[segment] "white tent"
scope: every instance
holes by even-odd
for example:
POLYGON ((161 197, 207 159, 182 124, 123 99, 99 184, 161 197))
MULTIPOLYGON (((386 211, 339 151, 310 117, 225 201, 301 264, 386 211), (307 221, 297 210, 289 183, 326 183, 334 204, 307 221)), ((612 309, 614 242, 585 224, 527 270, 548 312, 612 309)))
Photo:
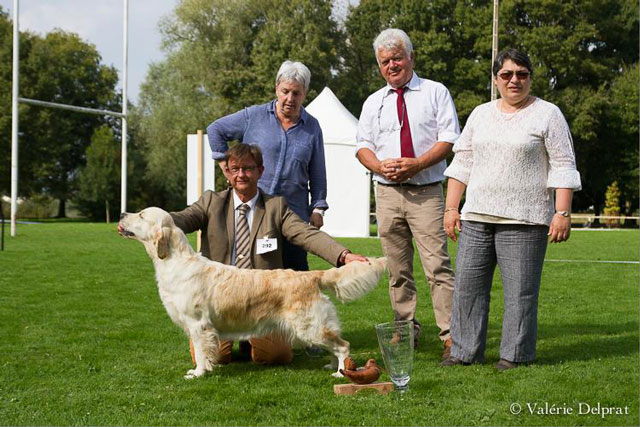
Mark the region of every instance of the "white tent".
POLYGON ((355 157, 356 136, 358 120, 346 109, 335 95, 329 88, 325 87, 322 91, 305 109, 318 120, 323 133, 327 174, 328 191, 327 200, 329 208, 326 213, 322 230, 335 237, 369 237, 369 213, 370 179, 367 171, 355 157))

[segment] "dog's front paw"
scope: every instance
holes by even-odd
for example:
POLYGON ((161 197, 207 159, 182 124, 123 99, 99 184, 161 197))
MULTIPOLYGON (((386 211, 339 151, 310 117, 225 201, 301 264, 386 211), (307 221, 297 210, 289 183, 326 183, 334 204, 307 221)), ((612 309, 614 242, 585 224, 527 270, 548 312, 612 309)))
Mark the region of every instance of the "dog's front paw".
POLYGON ((331 374, 333 375, 332 376, 336 378, 341 378, 345 376, 341 373, 339 372, 335 372, 331 374))
POLYGON ((189 369, 184 377, 184 379, 188 380, 203 376, 205 372, 203 371, 199 371, 196 369, 189 369))

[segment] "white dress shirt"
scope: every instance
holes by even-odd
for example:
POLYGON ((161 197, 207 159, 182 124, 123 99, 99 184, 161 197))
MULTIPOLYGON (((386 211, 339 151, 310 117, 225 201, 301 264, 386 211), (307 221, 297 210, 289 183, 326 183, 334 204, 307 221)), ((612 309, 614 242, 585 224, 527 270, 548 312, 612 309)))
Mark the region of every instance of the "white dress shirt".
POLYGON ((234 190, 232 192, 233 196, 234 208, 234 243, 232 253, 231 264, 235 265, 236 260, 235 229, 235 224, 237 224, 239 213, 238 207, 243 204, 249 205, 249 210, 247 211, 246 216, 248 223, 250 233, 252 229, 253 215, 255 206, 259 195, 259 190, 254 197, 247 202, 242 202, 234 190))
MULTIPOLYGON (((453 100, 447 88, 442 83, 420 78, 414 73, 405 90, 404 95, 415 156, 418 157, 428 151, 438 142, 454 143, 460 134, 458 120, 453 100)), ((358 125, 356 153, 361 149, 368 148, 381 160, 401 157, 400 140, 401 127, 397 111, 397 95, 389 84, 369 96, 363 105, 358 125)), ((427 184, 443 181, 447 161, 442 161, 420 172, 406 182, 414 184, 427 184)), ((376 173, 373 178, 378 182, 391 183, 376 173)))

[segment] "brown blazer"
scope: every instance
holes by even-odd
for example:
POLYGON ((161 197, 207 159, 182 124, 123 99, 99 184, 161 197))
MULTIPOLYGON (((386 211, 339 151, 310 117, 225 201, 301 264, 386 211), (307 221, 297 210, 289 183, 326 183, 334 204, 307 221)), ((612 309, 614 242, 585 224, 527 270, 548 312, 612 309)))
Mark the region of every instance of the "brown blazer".
MULTIPOLYGON (((259 190, 259 195, 253 215, 253 223, 251 229, 251 261, 254 269, 274 269, 283 268, 282 252, 283 238, 324 259, 335 267, 340 255, 346 248, 335 241, 327 234, 306 223, 288 207, 284 198, 277 196, 269 196, 259 190), (256 239, 265 237, 278 239, 277 249, 260 255, 256 255, 256 239)), ((178 227, 186 233, 202 230, 202 255, 212 260, 230 265, 234 241, 234 217, 232 188, 218 192, 206 191, 200 199, 183 211, 170 213, 178 227)))

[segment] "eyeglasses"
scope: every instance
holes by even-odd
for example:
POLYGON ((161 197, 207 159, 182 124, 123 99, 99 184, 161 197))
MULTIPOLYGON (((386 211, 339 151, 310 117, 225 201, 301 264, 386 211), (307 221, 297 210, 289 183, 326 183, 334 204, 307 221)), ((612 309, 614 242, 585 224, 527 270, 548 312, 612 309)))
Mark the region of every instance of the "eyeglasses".
MULTIPOLYGON (((498 74, 498 77, 505 81, 510 81, 514 75, 514 71, 505 71, 503 72, 498 74)), ((531 73, 528 71, 516 71, 515 74, 518 80, 525 80, 529 77, 531 73)))
POLYGON ((229 172, 230 171, 232 175, 236 175, 240 173, 241 169, 245 174, 250 173, 251 173, 257 170, 257 166, 246 166, 242 167, 233 167, 229 168, 229 172))

